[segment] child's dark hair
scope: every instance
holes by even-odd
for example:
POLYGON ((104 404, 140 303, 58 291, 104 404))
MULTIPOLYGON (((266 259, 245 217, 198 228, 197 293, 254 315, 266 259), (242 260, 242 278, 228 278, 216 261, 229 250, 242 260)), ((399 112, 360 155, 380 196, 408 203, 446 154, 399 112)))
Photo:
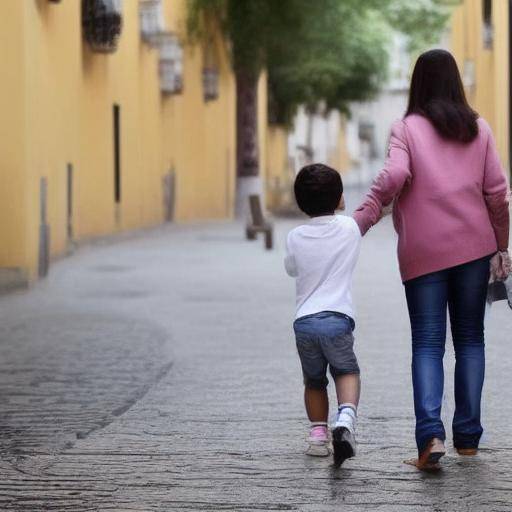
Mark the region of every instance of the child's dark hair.
POLYGON ((310 217, 332 214, 338 207, 343 193, 343 184, 340 176, 338 172, 326 165, 316 163, 303 167, 297 175, 295 180, 294 189, 296 200, 299 208, 310 217))

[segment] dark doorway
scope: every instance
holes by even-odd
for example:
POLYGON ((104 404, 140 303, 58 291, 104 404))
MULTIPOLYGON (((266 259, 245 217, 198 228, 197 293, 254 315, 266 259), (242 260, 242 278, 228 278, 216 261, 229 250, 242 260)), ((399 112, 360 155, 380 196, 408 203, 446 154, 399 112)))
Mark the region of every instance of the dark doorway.
POLYGON ((47 218, 48 189, 47 178, 42 176, 40 179, 40 214, 39 237, 38 273, 39 277, 44 277, 48 274, 50 257, 50 229, 47 218))
POLYGON ((121 157, 120 134, 120 120, 120 107, 118 104, 114 104, 113 109, 113 119, 114 141, 114 198, 116 203, 121 203, 121 157))

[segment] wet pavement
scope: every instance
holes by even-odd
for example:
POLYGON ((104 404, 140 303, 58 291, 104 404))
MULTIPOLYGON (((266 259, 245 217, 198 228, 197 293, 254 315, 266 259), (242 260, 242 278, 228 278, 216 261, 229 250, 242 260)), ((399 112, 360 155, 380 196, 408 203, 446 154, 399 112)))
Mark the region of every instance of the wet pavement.
MULTIPOLYGON (((303 456, 307 426, 303 408, 300 370, 292 335, 293 283, 282 270, 283 236, 298 220, 278 221, 275 251, 265 252, 262 241, 244 242, 242 226, 232 223, 164 227, 113 243, 82 248, 72 257, 54 264, 50 277, 29 291, 0 298, 0 477, 0 510, 26 511, 268 511, 512 511, 512 394, 510 375, 512 312, 500 304, 492 310, 488 328, 483 450, 475 459, 459 459, 451 449, 439 474, 421 474, 401 461, 414 455, 409 333, 405 302, 395 259, 395 238, 388 218, 365 239, 356 279, 356 298, 359 310, 356 345, 362 371, 363 389, 360 411, 358 456, 336 471, 328 460, 303 456)), ((452 387, 453 351, 448 341, 446 361, 446 395, 443 415, 448 429, 453 408, 452 387)))

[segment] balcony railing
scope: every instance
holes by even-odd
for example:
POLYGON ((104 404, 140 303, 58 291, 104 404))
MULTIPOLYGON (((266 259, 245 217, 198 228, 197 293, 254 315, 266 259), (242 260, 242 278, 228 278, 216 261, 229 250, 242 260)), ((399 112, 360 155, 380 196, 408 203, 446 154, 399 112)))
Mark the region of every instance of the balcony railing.
POLYGON ((122 31, 122 0, 82 0, 82 26, 85 39, 93 51, 103 53, 111 53, 117 51, 119 37, 122 31))

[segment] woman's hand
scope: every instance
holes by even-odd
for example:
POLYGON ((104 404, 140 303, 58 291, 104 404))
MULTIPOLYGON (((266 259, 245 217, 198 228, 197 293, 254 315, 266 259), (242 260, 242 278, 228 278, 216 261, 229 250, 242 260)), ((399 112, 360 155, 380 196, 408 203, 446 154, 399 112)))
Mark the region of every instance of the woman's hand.
POLYGON ((491 281, 503 281, 508 278, 512 271, 512 264, 509 252, 507 251, 500 251, 494 255, 491 259, 491 281))

